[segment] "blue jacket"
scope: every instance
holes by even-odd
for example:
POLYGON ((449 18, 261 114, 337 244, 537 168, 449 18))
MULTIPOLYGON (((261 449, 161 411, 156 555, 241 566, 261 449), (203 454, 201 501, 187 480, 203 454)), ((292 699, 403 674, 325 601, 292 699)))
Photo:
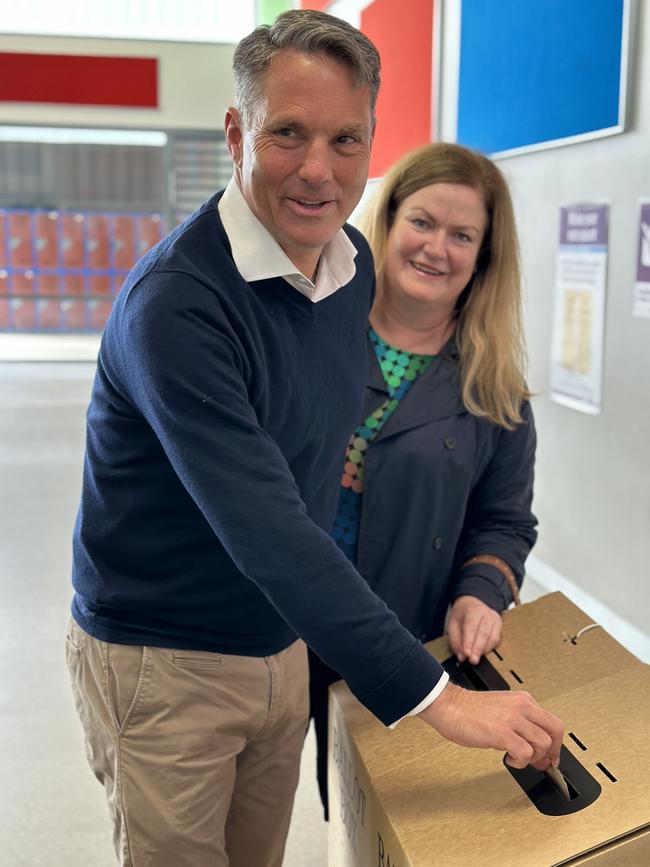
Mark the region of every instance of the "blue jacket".
MULTIPOLYGON (((478 554, 497 555, 511 567, 520 585, 523 578, 525 560, 536 539, 536 519, 531 510, 536 435, 530 404, 522 407, 524 422, 510 431, 468 413, 462 402, 458 378, 458 352, 453 339, 429 369, 420 377, 367 450, 358 547, 357 566, 362 575, 414 635, 423 640, 442 635, 447 606, 456 597, 469 592, 500 612, 511 602, 511 593, 500 570, 484 563, 460 569, 469 558, 478 554)), ((386 399, 387 389, 376 359, 371 365, 362 418, 366 417, 386 399)))

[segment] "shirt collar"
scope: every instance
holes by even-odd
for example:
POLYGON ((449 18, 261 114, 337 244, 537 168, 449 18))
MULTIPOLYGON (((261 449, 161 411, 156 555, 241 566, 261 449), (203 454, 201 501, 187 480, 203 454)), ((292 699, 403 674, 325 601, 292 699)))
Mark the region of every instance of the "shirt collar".
POLYGON ((230 243, 235 264, 240 274, 248 282, 281 277, 313 302, 317 302, 327 297, 349 282, 356 273, 354 259, 358 251, 341 228, 324 248, 319 261, 315 283, 298 270, 266 228, 253 214, 233 176, 218 204, 219 214, 230 243))

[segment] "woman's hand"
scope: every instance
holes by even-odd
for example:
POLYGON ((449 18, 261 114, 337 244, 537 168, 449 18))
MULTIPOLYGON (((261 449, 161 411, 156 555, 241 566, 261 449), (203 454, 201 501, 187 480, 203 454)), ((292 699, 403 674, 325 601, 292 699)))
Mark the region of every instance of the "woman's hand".
POLYGON ((469 595, 465 595, 457 598, 452 605, 447 628, 450 646, 460 662, 468 661, 472 664, 477 664, 482 656, 497 646, 500 642, 502 630, 502 622, 501 615, 477 598, 469 595))

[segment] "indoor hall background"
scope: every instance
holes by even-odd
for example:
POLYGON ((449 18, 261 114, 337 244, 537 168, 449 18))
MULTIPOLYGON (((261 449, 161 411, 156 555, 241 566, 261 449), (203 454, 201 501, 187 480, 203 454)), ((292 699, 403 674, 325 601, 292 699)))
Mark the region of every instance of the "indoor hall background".
MULTIPOLYGON (((650 14, 645 3, 638 3, 634 32, 628 127, 624 135, 501 159, 515 198, 528 291, 527 334, 540 444, 537 472, 536 510, 541 520, 541 535, 528 569, 548 589, 562 589, 625 643, 633 636, 635 652, 647 655, 650 600, 647 568, 650 540, 650 497, 648 449, 650 414, 646 372, 650 363, 647 320, 632 319, 633 239, 637 196, 650 196, 650 14), (548 394, 548 371, 558 207, 561 203, 605 197, 612 201, 603 415, 588 418, 551 402, 548 394)), ((69 538, 79 490, 84 415, 93 365, 4 365, 0 365, 0 580, 2 588, 2 698, 0 724, 3 776, 0 815, 3 864, 74 865, 75 854, 84 853, 78 863, 107 867, 113 863, 103 795, 84 763, 80 731, 69 696, 61 645, 69 600, 69 538)), ((228 97, 232 46, 196 46, 93 40, 93 51, 137 54, 153 49, 161 60, 161 85, 167 97, 156 116, 163 128, 219 126, 228 97)), ((60 107, 0 104, 0 124, 102 125, 152 127, 140 113, 60 107)), ((324 865, 324 833, 314 789, 309 740, 287 859, 299 851, 313 867, 324 865)), ((0 51, 82 51, 86 40, 0 36, 0 51)), ((443 50, 448 61, 458 40, 453 16, 443 16, 443 50)), ((454 75, 444 62, 441 118, 451 103, 444 79, 454 75)))
MULTIPOLYGON (((646 3, 624 0, 632 15, 626 127, 622 134, 501 158, 499 162, 511 183, 522 244, 523 270, 527 286, 526 329, 539 439, 535 509, 541 524, 540 540, 528 564, 529 572, 548 590, 561 589, 596 619, 610 618, 615 636, 644 658, 650 658, 648 562, 650 558, 650 493, 647 443, 650 432, 650 402, 644 372, 650 364, 649 320, 631 317, 638 197, 650 196, 650 12, 646 3), (606 199, 611 202, 607 305, 604 354, 603 411, 600 416, 587 416, 554 403, 549 396, 549 360, 553 313, 554 275, 560 204, 606 199)), ((90 44, 95 55, 157 56, 161 102, 155 116, 160 129, 218 129, 231 96, 232 45, 218 45, 94 39, 90 44)), ((460 0, 421 0, 442 14, 432 49, 442 60, 432 83, 438 130, 442 138, 455 139, 460 53, 460 0)), ((152 112, 91 107, 0 103, 0 124, 46 124, 104 126, 150 129, 152 112)), ((82 52, 90 48, 87 40, 64 37, 31 37, 0 34, 0 51, 82 52)), ((384 0, 380 3, 350 3, 365 9, 365 15, 394 15, 393 28, 381 21, 381 33, 402 38, 414 21, 403 15, 400 0, 384 0)), ((388 51, 384 79, 394 85, 412 60, 410 54, 394 58, 388 51)), ((593 9, 622 4, 623 0, 575 0, 584 7, 583 24, 588 27, 593 9)), ((511 14, 533 15, 536 7, 504 0, 511 14)), ((580 39, 575 40, 576 51, 563 57, 563 63, 580 65, 580 39)), ((409 102, 408 110, 398 107, 398 118, 410 121, 414 108, 409 102)), ((429 76, 432 64, 422 66, 420 53, 414 54, 421 75, 429 76)), ((561 21, 562 0, 548 0, 548 15, 556 8, 561 21)), ((318 7, 335 8, 325 0, 312 0, 318 7)), ((486 8, 486 0, 476 0, 472 7, 486 8)), ((430 104, 420 107, 429 118, 430 104)))

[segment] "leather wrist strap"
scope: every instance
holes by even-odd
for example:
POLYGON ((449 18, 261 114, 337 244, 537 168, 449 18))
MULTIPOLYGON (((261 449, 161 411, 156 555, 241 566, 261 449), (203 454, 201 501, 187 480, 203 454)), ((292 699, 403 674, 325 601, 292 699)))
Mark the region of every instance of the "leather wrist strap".
POLYGON ((461 569, 477 563, 482 563, 490 565, 499 570, 506 580, 510 589, 515 606, 521 605, 518 589, 514 573, 508 564, 500 558, 492 555, 477 555, 472 557, 463 564, 461 569))

